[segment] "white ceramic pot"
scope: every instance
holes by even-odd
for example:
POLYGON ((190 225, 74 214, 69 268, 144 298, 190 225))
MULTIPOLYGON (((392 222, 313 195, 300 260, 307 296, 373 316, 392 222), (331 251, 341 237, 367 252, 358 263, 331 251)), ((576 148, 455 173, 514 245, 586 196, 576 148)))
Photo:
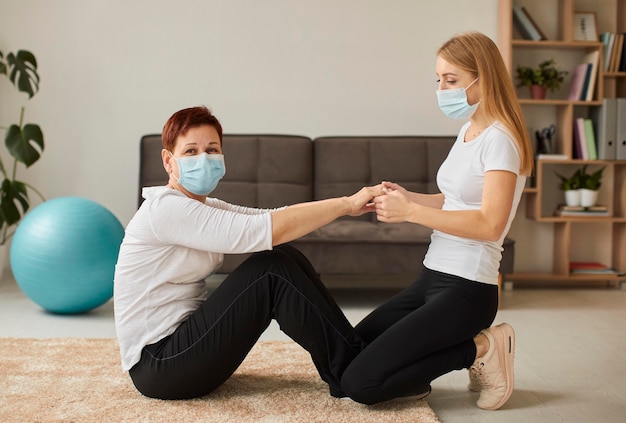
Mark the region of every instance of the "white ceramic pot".
POLYGON ((581 204, 581 190, 566 190, 565 193, 565 201, 567 206, 580 206, 581 204))
POLYGON ((596 190, 582 189, 579 190, 580 194, 580 205, 584 207, 588 207, 593 206, 595 205, 598 197, 598 191, 596 190))

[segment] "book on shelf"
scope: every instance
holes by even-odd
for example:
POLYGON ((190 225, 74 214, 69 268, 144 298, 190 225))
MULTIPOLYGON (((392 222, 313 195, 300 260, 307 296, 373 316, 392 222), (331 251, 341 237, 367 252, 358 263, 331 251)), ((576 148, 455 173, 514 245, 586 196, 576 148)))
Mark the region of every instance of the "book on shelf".
POLYGON ((555 216, 577 216, 596 217, 611 216, 610 212, 606 206, 602 205, 590 206, 591 207, 575 206, 559 205, 555 212, 555 216))
POLYGON ((568 156, 564 154, 559 154, 553 153, 551 154, 543 153, 536 156, 537 160, 568 160, 569 158, 568 156))
POLYGON ((584 119, 585 133, 587 144, 588 155, 589 160, 598 160, 596 145, 595 136, 593 125, 591 119, 584 119))
POLYGON ((626 160, 626 98, 617 98, 616 103, 617 103, 616 110, 617 129, 616 130, 616 145, 615 160, 626 160))
POLYGON ((607 266, 602 263, 593 261, 585 262, 574 261, 570 263, 570 272, 573 274, 619 274, 621 273, 607 266))
POLYGON ((525 39, 537 41, 546 39, 545 34, 541 31, 525 8, 514 2, 513 5, 513 21, 516 28, 525 39))
POLYGON ((584 118, 576 118, 574 122, 574 155, 576 159, 588 160, 589 158, 587 144, 586 133, 584 121, 584 118))
POLYGON ((610 56, 612 51, 615 38, 615 34, 609 32, 605 32, 600 35, 600 40, 604 45, 603 55, 604 61, 604 71, 607 72, 609 71, 610 60, 610 56))
POLYGON ((583 88, 589 67, 592 65, 588 63, 582 63, 577 65, 572 72, 572 76, 568 100, 573 101, 580 100, 583 95, 583 88))
POLYGON ((533 18, 531 14, 528 11, 526 7, 523 6, 521 7, 522 11, 535 29, 538 33, 540 37, 540 40, 547 40, 547 38, 545 34, 541 29, 540 27, 533 18))
POLYGON ((614 39, 613 48, 610 55, 609 66, 608 72, 617 72, 621 65, 621 60, 624 41, 624 33, 616 33, 614 39))
POLYGON ((586 78, 585 77, 587 83, 581 94, 581 100, 588 101, 592 101, 594 96, 597 78, 599 64, 600 54, 600 50, 593 50, 585 55, 583 63, 587 63, 592 66, 588 67, 586 78))

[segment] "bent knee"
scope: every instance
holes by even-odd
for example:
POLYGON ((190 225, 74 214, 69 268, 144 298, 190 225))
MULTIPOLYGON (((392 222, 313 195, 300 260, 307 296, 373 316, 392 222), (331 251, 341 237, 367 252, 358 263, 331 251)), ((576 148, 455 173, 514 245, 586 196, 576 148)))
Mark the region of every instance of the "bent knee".
POLYGON ((360 375, 353 375, 347 371, 345 371, 341 380, 341 387, 345 394, 353 400, 359 403, 367 405, 372 405, 380 402, 379 398, 378 391, 375 387, 371 387, 371 380, 369 383, 360 375))

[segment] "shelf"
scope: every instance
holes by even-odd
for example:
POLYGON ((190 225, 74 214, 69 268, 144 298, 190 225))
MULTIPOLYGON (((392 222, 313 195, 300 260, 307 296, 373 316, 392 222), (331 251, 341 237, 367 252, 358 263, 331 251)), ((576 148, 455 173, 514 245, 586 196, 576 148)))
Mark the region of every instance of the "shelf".
MULTIPOLYGON (((524 188, 526 214, 517 212, 516 221, 526 219, 515 226, 511 235, 520 241, 515 255, 520 255, 524 271, 505 276, 507 280, 518 281, 539 285, 552 283, 565 286, 569 283, 594 283, 598 285, 626 280, 626 275, 569 274, 570 262, 575 258, 598 255, 598 259, 616 269, 626 271, 626 160, 542 160, 536 162, 533 186, 524 188), (612 216, 554 216, 554 211, 564 200, 557 173, 568 174, 587 164, 590 169, 606 166, 597 204, 606 205, 612 216), (551 254, 552 260, 551 269, 535 273, 536 266, 551 254)), ((578 117, 590 117, 606 98, 626 97, 626 72, 606 72, 602 59, 599 64, 593 101, 567 101, 572 75, 571 71, 590 51, 599 51, 601 59, 604 54, 604 44, 599 41, 574 41, 575 25, 574 14, 582 10, 596 13, 598 35, 604 32, 621 33, 626 31, 626 0, 499 0, 498 18, 499 22, 498 35, 499 47, 511 76, 516 83, 516 66, 552 57, 569 72, 561 88, 544 100, 529 99, 522 88, 517 90, 533 144, 535 131, 553 123, 558 129, 553 147, 555 153, 573 157, 574 124, 578 117), (549 40, 537 41, 522 39, 513 21, 513 1, 527 8, 530 13, 539 18, 537 22, 549 40)), ((542 270, 550 263, 541 263, 542 270)))
POLYGON ((593 223, 603 222, 616 223, 626 223, 626 217, 599 216, 569 216, 565 217, 561 216, 542 216, 540 217, 531 217, 534 221, 549 223, 547 222, 558 223, 564 222, 593 223))
POLYGON ((626 77, 626 72, 604 72, 604 77, 609 78, 622 78, 626 77))
POLYGON ((518 272, 505 275, 505 281, 520 281, 535 282, 539 283, 544 282, 561 282, 565 281, 584 282, 594 282, 592 281, 615 283, 621 281, 626 281, 626 275, 608 274, 566 274, 531 272, 518 272))
POLYGON ((542 48, 575 49, 596 49, 603 48, 603 42, 583 41, 570 41, 549 40, 537 41, 521 39, 512 39, 511 45, 516 48, 529 48, 538 49, 542 48))
POLYGON ((527 98, 519 98, 519 103, 523 105, 549 106, 567 106, 571 105, 578 106, 599 106, 603 103, 601 100, 587 101, 573 101, 562 99, 544 99, 540 100, 527 98))
POLYGON ((526 194, 536 194, 538 191, 537 187, 526 187, 523 189, 523 193, 526 194))

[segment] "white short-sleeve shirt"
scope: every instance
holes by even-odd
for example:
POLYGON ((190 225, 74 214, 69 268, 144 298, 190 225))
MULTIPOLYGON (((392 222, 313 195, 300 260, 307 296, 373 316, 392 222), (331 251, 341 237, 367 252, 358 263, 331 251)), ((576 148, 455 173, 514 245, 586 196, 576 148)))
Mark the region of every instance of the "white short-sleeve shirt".
POLYGON ((172 189, 163 186, 142 189, 145 200, 127 226, 115 270, 114 283, 114 306, 116 330, 120 349, 123 370, 128 370, 139 361, 143 347, 156 342, 173 332, 186 317, 200 306, 208 296, 205 279, 221 267, 224 253, 244 253, 272 249, 271 210, 248 208, 234 205, 209 197, 204 204, 172 189))
POLYGON ((498 170, 509 171, 517 175, 517 179, 513 202, 507 224, 498 241, 487 241, 464 238, 434 230, 431 236, 431 243, 423 263, 429 269, 459 276, 474 281, 490 284, 497 284, 500 264, 503 249, 502 244, 515 215, 527 177, 520 175, 520 155, 514 140, 508 131, 496 121, 472 141, 464 142, 465 133, 470 124, 468 121, 462 128, 446 159, 442 164, 437 175, 437 184, 444 197, 443 210, 472 210, 481 208, 485 173, 489 171, 498 170))

